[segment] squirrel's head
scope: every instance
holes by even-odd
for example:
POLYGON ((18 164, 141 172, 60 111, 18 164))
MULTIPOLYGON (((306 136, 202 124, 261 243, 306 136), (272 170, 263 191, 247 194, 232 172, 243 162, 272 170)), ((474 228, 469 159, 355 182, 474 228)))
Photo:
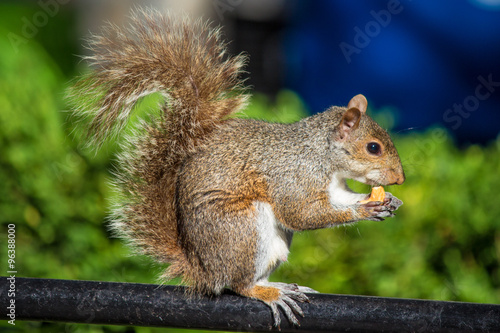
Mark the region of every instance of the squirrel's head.
POLYGON ((388 133, 383 129, 370 117, 366 114, 367 104, 366 98, 362 95, 356 95, 349 102, 347 108, 343 108, 336 110, 337 114, 340 119, 336 124, 331 141, 335 150, 335 154, 343 155, 341 159, 345 164, 343 166, 346 178, 353 179, 371 185, 381 185, 402 184, 405 179, 403 168, 397 151, 388 133))

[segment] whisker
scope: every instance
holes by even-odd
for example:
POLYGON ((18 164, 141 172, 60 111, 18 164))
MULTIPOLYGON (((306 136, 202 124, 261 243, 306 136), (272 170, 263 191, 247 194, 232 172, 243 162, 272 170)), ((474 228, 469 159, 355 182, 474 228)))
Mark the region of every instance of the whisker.
POLYGON ((396 134, 398 134, 404 132, 409 131, 420 128, 421 127, 408 127, 410 128, 402 129, 396 132, 396 134))

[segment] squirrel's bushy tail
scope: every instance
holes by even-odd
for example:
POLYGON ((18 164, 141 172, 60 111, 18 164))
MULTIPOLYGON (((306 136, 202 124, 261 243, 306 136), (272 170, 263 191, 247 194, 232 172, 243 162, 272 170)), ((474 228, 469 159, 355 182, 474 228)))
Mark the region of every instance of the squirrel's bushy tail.
POLYGON ((225 56, 225 44, 221 42, 219 30, 210 28, 207 24, 149 10, 135 10, 132 15, 130 25, 123 29, 109 24, 100 35, 91 37, 89 48, 93 55, 85 57, 95 69, 75 85, 70 94, 75 100, 84 101, 77 108, 77 113, 90 115, 89 141, 92 146, 100 146, 103 141, 119 132, 125 125, 135 105, 140 98, 151 93, 159 92, 166 98, 159 115, 143 120, 133 134, 127 137, 119 160, 120 164, 116 185, 119 195, 111 224, 112 229, 125 238, 141 253, 153 256, 159 261, 172 263, 165 277, 174 277, 183 274, 183 254, 177 242, 177 225, 175 207, 175 185, 178 167, 183 159, 205 141, 223 119, 241 109, 246 104, 246 96, 241 93, 241 82, 239 78, 245 59, 242 55, 230 58, 225 56))

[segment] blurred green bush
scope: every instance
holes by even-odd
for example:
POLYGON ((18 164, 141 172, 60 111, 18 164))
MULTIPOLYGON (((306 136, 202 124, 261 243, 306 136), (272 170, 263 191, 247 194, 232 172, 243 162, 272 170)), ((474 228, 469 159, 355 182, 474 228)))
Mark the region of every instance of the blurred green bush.
MULTIPOLYGON (((396 217, 382 222, 362 222, 352 226, 300 233, 295 236, 288 261, 271 276, 273 280, 306 285, 322 292, 494 303, 500 303, 500 207, 497 195, 500 184, 500 139, 485 147, 475 145, 458 150, 444 129, 432 128, 424 132, 393 136, 408 176, 405 185, 386 188, 404 201, 396 217)), ((110 238, 105 225, 107 202, 111 195, 107 184, 117 147, 112 143, 96 154, 82 149, 74 134, 78 128, 68 116, 63 98, 68 79, 44 48, 32 40, 19 46, 18 52, 0 52, 0 219, 2 244, 6 244, 8 223, 16 224, 17 276, 153 283, 161 269, 145 258, 129 256, 129 252, 119 240, 110 238)), ((298 120, 307 113, 298 96, 284 90, 273 102, 257 94, 243 116, 286 122, 298 120)), ((88 325, 20 323, 16 328, 44 331, 122 331, 126 329, 88 325)), ((6 37, 9 31, 0 27, 0 50, 12 50, 11 42, 6 37)), ((388 126, 392 123, 391 112, 373 112, 373 116, 388 126)), ((351 181, 351 186, 358 191, 369 192, 369 187, 351 181)), ((6 258, 6 246, 0 246, 0 258, 6 258)), ((150 332, 145 328, 136 328, 136 332, 150 332)))

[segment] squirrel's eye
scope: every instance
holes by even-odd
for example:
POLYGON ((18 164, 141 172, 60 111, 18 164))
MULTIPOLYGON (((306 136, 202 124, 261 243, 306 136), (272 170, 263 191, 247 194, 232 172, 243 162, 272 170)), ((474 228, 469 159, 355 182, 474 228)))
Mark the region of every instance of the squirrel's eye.
POLYGON ((379 155, 381 152, 381 145, 376 142, 371 142, 367 144, 367 151, 372 154, 377 155, 379 155))

